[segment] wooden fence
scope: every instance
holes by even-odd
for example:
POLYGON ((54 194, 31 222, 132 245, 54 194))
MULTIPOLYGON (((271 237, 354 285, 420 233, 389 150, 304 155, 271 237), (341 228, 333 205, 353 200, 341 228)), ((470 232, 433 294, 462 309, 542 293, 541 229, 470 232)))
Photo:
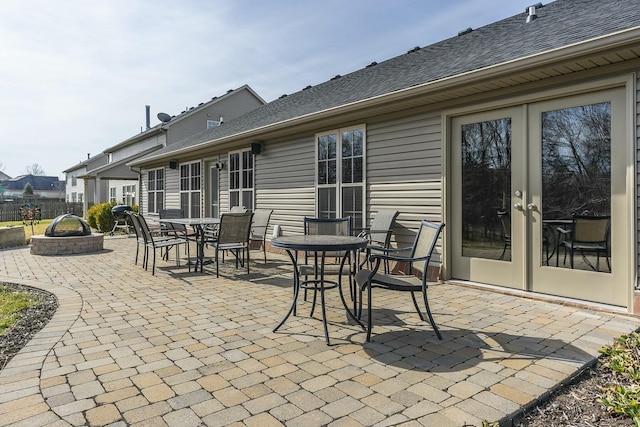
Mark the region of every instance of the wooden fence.
MULTIPOLYGON (((80 202, 68 202, 52 200, 36 200, 29 203, 35 204, 40 209, 41 219, 52 219, 62 214, 69 213, 82 217, 83 215, 83 204, 80 202)), ((19 203, 0 203, 0 222, 17 221, 22 221, 21 208, 27 202, 21 202, 19 203)))

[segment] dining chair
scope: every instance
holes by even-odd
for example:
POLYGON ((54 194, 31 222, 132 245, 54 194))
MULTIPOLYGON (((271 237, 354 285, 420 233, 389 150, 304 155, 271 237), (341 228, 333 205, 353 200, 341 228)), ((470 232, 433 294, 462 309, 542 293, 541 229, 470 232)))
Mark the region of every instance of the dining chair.
MULTIPOLYGON (((384 253, 380 250, 389 248, 390 243, 396 219, 399 214, 399 210, 389 209, 381 209, 376 214, 369 227, 363 228, 357 236, 365 238, 369 241, 366 251, 367 257, 373 253, 384 253)), ((384 272, 389 273, 389 262, 384 262, 384 272)))
POLYGON ((129 217, 130 221, 133 225, 136 237, 136 253, 135 258, 134 265, 137 265, 139 254, 139 249, 141 245, 144 249, 143 256, 143 260, 146 259, 147 250, 145 234, 141 227, 140 223, 134 211, 126 211, 126 215, 129 217))
POLYGON ((221 216, 216 240, 208 243, 209 245, 214 247, 215 253, 216 273, 216 277, 219 277, 219 251, 229 251, 235 256, 236 268, 240 262, 243 267, 246 262, 247 272, 248 275, 250 271, 250 262, 249 239, 253 213, 248 212, 242 213, 226 213, 221 216))
POLYGON ((422 220, 412 247, 397 249, 386 249, 383 254, 372 254, 370 258, 373 265, 373 269, 362 269, 355 274, 355 281, 359 287, 360 295, 358 317, 362 315, 363 291, 367 291, 368 302, 367 311, 367 335, 366 340, 370 342, 372 329, 372 288, 380 288, 393 291, 410 292, 414 306, 422 321, 426 320, 416 300, 415 293, 421 293, 429 321, 440 341, 442 336, 434 320, 428 303, 427 292, 428 287, 427 278, 427 270, 439 237, 445 225, 444 223, 439 224, 422 220), (378 269, 385 260, 399 262, 409 262, 411 272, 415 270, 421 274, 421 280, 415 277, 378 273, 378 269), (406 257, 398 255, 409 251, 410 255, 406 257))
POLYGON ((250 242, 259 241, 263 249, 264 261, 266 264, 266 239, 267 231, 271 215, 272 215, 273 211, 272 209, 256 209, 254 212, 253 221, 251 227, 250 238, 250 242))
POLYGON ((504 244, 502 253, 499 258, 499 260, 504 260, 507 249, 511 248, 511 220, 509 214, 509 212, 505 211, 498 211, 497 215, 501 225, 503 233, 503 244, 504 244))
POLYGON ((572 215, 572 221, 571 228, 557 227, 558 236, 556 256, 556 268, 558 265, 559 251, 560 247, 564 249, 564 259, 563 263, 565 265, 568 251, 570 261, 570 268, 574 269, 574 255, 576 251, 580 251, 586 264, 595 271, 599 271, 600 254, 604 255, 610 272, 611 270, 609 255, 610 216, 576 215, 572 215), (596 266, 594 267, 584 254, 588 252, 596 254, 596 266))
POLYGON ((176 265, 179 266, 179 246, 183 244, 187 246, 186 250, 187 258, 187 263, 190 271, 191 262, 190 264, 189 242, 186 237, 154 236, 150 229, 146 220, 143 215, 136 213, 134 215, 136 216, 142 231, 145 237, 145 248, 144 266, 146 271, 148 267, 149 250, 153 250, 152 275, 155 275, 156 249, 160 249, 167 248, 167 258, 168 256, 168 250, 174 246, 176 249, 176 265))
MULTIPOLYGON (((304 217, 304 235, 314 235, 351 236, 352 232, 352 221, 350 216, 339 218, 324 218, 304 217)), ((351 255, 350 252, 338 251, 324 253, 324 275, 338 275, 338 283, 340 283, 343 275, 348 275, 352 299, 354 295, 353 289, 354 283, 352 277, 351 255), (348 257, 345 263, 341 262, 345 255, 348 257)), ((317 256, 314 252, 313 257, 309 252, 305 252, 304 257, 304 263, 300 264, 298 269, 300 276, 305 276, 305 280, 308 280, 308 276, 313 276, 316 281, 320 274, 317 256)), ((315 307, 317 292, 317 288, 314 292, 313 307, 311 313, 315 307)), ((308 289, 305 288, 304 299, 306 301, 308 289)))

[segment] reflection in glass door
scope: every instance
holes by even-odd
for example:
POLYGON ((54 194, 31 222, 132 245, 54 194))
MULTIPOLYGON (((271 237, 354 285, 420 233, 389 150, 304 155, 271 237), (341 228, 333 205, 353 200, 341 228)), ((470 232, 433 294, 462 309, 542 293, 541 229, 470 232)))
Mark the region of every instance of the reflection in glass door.
POLYGON ((521 135, 522 111, 518 108, 489 112, 452 119, 453 142, 452 147, 452 164, 454 193, 452 201, 454 226, 451 230, 454 247, 453 253, 454 259, 452 272, 455 278, 507 286, 521 287, 523 280, 522 260, 523 226, 524 222, 521 215, 513 217, 512 204, 522 202, 522 166, 517 162, 521 159, 522 147, 521 141, 515 142, 514 135, 521 135))
POLYGON ((628 254, 630 250, 626 231, 627 215, 626 164, 625 145, 626 112, 623 88, 532 104, 529 111, 529 130, 530 197, 526 212, 530 226, 531 259, 529 263, 529 287, 532 291, 622 306, 628 305, 628 254))
POLYGON ((544 258, 547 264, 552 266, 590 271, 611 272, 609 243, 610 239, 611 195, 611 102, 598 103, 543 112, 541 117, 542 135, 542 211, 544 258))

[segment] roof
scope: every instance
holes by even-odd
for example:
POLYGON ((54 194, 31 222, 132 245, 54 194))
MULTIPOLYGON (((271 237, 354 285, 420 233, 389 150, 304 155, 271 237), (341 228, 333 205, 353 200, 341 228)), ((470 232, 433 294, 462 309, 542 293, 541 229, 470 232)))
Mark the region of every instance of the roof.
MULTIPOLYGON (((640 28, 640 11, 636 0, 558 0, 536 10, 538 18, 527 24, 525 12, 422 48, 415 48, 404 54, 380 63, 376 63, 344 76, 337 76, 326 82, 280 98, 213 129, 201 132, 131 163, 136 166, 189 149, 208 146, 224 140, 265 130, 276 125, 290 126, 294 120, 309 119, 341 107, 360 104, 392 94, 401 93, 421 87, 447 87, 446 83, 457 77, 484 72, 485 78, 490 78, 495 67, 519 60, 533 62, 542 54, 596 40, 605 36, 640 28)), ((629 37, 637 37, 635 44, 640 43, 640 32, 629 37)), ((633 54, 640 57, 640 48, 633 54)), ((557 61, 564 57, 559 53, 557 61)))
POLYGON ((2 181, 2 186, 7 190, 17 190, 22 191, 27 183, 31 184, 34 191, 42 191, 55 190, 57 191, 65 187, 65 182, 60 180, 55 176, 22 175, 14 178, 2 181))
POLYGON ((124 168, 127 162, 138 158, 148 154, 162 147, 162 145, 158 145, 146 149, 127 158, 105 165, 96 168, 88 171, 84 174, 76 176, 77 178, 84 179, 94 179, 99 176, 102 179, 115 179, 124 180, 137 179, 138 176, 136 172, 130 170, 130 168, 124 168))
POLYGON ((230 96, 243 90, 246 90, 258 99, 263 105, 267 102, 246 84, 236 89, 231 89, 221 96, 216 96, 206 102, 201 102, 198 106, 185 109, 180 114, 171 116, 171 120, 165 123, 158 124, 130 138, 104 150, 103 153, 110 153, 127 146, 150 137, 167 129, 182 120, 204 109, 208 108, 230 96))

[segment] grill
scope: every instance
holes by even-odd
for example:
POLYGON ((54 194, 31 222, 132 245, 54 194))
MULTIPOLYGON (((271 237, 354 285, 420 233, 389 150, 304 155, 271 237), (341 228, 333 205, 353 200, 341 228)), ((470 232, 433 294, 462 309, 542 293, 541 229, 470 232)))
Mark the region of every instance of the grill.
POLYGON ((89 225, 81 218, 72 214, 68 213, 56 217, 49 225, 45 231, 45 236, 52 237, 84 236, 88 236, 91 235, 91 230, 89 225))
POLYGON ((128 220, 127 211, 133 211, 132 207, 125 205, 115 205, 111 210, 112 214, 114 218, 115 222, 114 226, 110 233, 110 236, 113 236, 116 229, 121 228, 125 228, 128 236, 129 234, 129 227, 128 220))

